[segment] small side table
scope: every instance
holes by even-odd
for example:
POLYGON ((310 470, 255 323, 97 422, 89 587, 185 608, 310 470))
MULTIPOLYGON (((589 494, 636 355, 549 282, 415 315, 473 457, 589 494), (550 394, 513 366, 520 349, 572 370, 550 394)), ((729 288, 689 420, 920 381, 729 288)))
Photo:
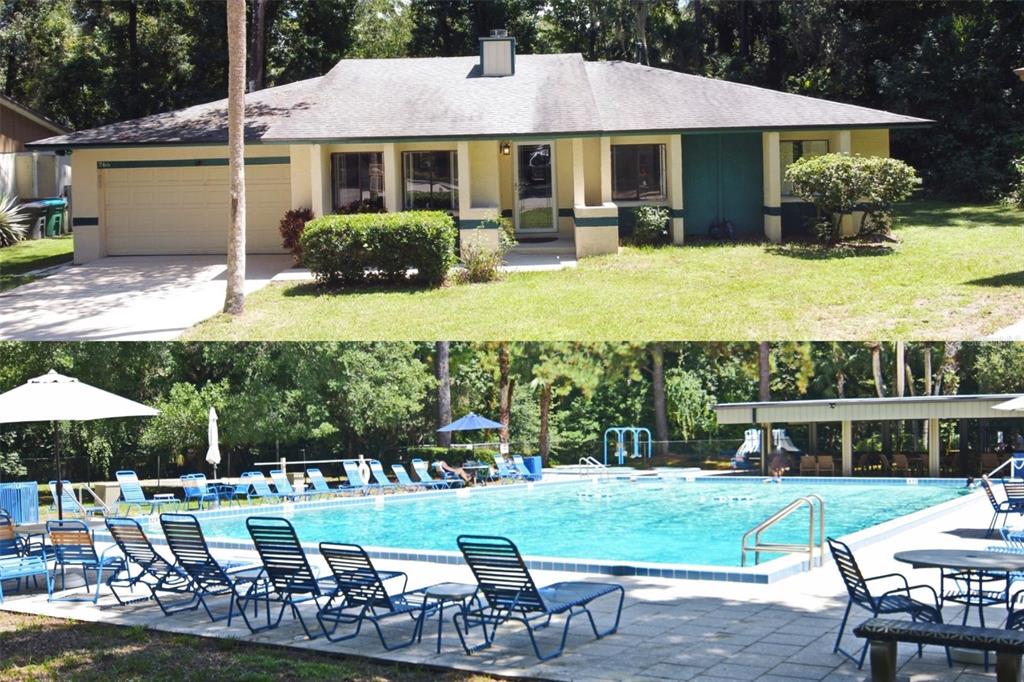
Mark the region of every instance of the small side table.
POLYGON ((477 585, 457 583, 441 583, 423 589, 424 600, 417 627, 418 631, 417 642, 422 640, 423 630, 428 613, 431 601, 438 613, 438 623, 436 651, 440 654, 444 616, 445 604, 457 605, 465 615, 469 608, 476 598, 478 589, 477 585))

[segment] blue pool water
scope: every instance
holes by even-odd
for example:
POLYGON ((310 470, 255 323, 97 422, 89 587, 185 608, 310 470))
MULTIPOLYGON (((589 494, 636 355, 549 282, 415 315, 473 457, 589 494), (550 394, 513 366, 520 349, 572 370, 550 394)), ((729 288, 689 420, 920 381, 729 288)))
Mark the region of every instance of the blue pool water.
MULTIPOLYGON (((655 483, 616 481, 596 485, 589 483, 528 487, 522 484, 467 495, 407 496, 308 510, 298 509, 288 515, 303 543, 346 542, 369 546, 429 550, 457 550, 456 537, 461 533, 505 535, 513 540, 525 555, 632 562, 650 562, 739 566, 741 535, 793 499, 808 493, 817 493, 826 500, 826 535, 842 536, 954 498, 961 492, 953 486, 923 485, 835 484, 786 480, 782 485, 733 481, 717 483, 670 481, 655 483)), ((807 542, 807 514, 801 511, 764 534, 761 540, 777 542, 807 542)), ((243 516, 204 518, 206 536, 248 540, 243 516)))

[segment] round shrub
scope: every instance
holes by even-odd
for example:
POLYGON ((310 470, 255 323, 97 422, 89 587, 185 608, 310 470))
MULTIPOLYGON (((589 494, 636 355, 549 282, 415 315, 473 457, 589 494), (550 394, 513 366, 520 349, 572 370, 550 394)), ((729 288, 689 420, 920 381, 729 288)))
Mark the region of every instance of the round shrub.
POLYGON ((633 242, 638 245, 659 245, 668 242, 669 208, 657 206, 645 205, 634 208, 635 224, 633 235, 633 242))
POLYGON ((319 282, 333 285, 366 282, 411 282, 436 286, 442 283, 455 263, 456 229, 451 216, 441 211, 410 211, 396 213, 333 215, 318 217, 307 223, 300 240, 304 262, 319 282))

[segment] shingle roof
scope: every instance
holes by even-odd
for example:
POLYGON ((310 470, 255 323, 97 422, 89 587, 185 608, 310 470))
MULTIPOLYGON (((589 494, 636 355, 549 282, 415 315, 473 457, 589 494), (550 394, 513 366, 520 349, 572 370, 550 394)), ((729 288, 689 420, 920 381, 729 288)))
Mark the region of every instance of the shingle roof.
MULTIPOLYGON (((585 62, 579 54, 517 55, 515 75, 502 78, 481 77, 477 57, 341 60, 327 75, 246 95, 246 139, 256 142, 286 142, 372 139, 478 137, 671 130, 812 128, 826 126, 895 126, 929 123, 924 119, 622 62, 585 62)), ((41 140, 35 146, 76 147, 98 145, 216 143, 226 141, 226 99, 176 111, 41 140)))

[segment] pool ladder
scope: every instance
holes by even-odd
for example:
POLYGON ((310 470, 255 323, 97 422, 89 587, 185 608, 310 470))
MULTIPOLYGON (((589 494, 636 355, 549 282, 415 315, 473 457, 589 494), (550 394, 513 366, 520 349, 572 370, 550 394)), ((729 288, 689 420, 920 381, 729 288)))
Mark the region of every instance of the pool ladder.
POLYGON ((816 565, 821 566, 824 559, 825 527, 825 502, 822 497, 816 494, 809 494, 794 500, 764 521, 747 531, 743 536, 741 542, 741 566, 745 566, 748 551, 754 553, 754 565, 759 564, 761 553, 806 553, 808 557, 808 570, 815 565, 814 558, 815 550, 818 550, 818 561, 816 565), (776 543, 761 542, 760 536, 763 532, 777 523, 803 508, 808 509, 808 539, 806 544, 776 543), (817 538, 815 534, 816 517, 818 529, 817 538), (752 536, 754 544, 747 544, 752 536))

